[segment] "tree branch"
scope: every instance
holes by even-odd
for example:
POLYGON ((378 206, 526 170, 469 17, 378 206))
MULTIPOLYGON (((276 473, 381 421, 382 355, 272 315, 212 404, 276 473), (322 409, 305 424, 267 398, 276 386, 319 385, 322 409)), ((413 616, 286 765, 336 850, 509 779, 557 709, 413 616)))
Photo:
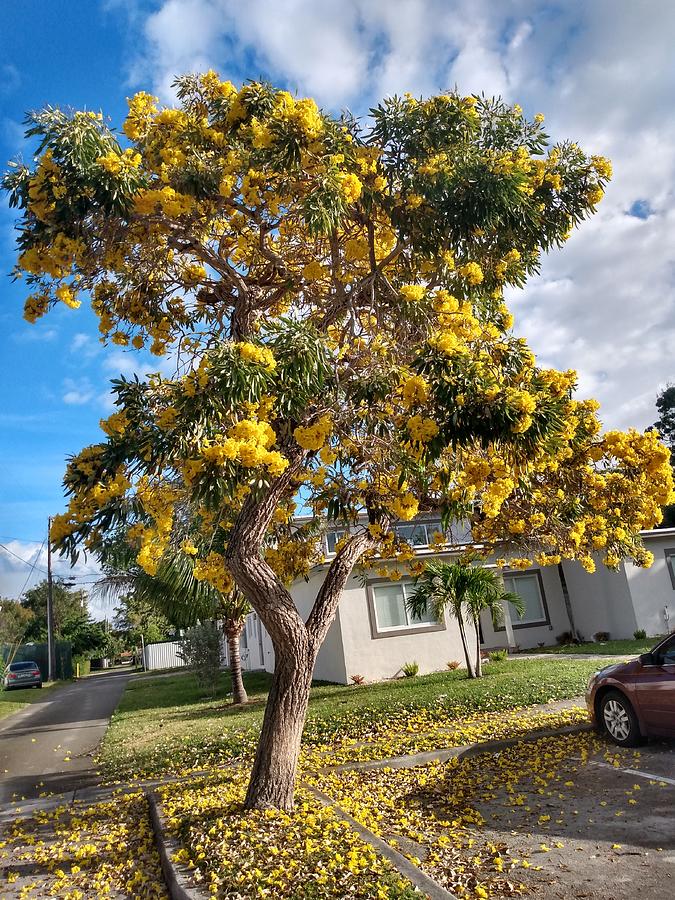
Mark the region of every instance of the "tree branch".
POLYGON ((366 530, 353 536, 336 555, 329 567, 306 623, 311 646, 318 652, 333 619, 344 587, 357 561, 366 550, 374 546, 376 542, 366 530))

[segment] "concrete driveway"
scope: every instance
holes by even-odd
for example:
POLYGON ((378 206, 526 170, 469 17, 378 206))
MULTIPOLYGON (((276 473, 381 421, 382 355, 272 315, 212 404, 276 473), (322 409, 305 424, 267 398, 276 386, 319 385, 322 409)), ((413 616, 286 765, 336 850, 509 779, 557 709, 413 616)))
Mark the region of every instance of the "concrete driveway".
POLYGON ((95 784, 98 780, 93 757, 128 681, 132 673, 117 672, 107 675, 99 675, 46 691, 43 698, 0 723, 0 803, 5 804, 13 800, 37 797, 45 793, 63 792, 95 784))
POLYGON ((485 837, 511 848, 511 854, 528 860, 530 868, 517 874, 531 889, 535 897, 550 900, 577 898, 588 900, 660 900, 675 893, 675 741, 651 742, 634 751, 624 750, 606 741, 600 750, 594 748, 581 758, 573 753, 546 779, 522 777, 515 800, 501 785, 478 807, 485 818, 485 837))

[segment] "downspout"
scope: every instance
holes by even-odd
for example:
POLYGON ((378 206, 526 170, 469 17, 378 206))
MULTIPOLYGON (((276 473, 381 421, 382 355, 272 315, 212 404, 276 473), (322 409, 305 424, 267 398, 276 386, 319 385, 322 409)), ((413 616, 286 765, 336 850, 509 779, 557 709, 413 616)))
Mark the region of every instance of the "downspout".
POLYGON ((580 643, 578 632, 576 626, 570 597, 565 575, 562 562, 557 564, 557 567, 567 614, 570 625, 570 628, 574 642, 580 643))

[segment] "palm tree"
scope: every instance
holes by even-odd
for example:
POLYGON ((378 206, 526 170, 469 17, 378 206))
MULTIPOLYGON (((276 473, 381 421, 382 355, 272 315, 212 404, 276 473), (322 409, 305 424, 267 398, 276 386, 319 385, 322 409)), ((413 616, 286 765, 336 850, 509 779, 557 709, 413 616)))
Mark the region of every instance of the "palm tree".
POLYGON ((415 582, 416 589, 406 602, 412 617, 421 619, 429 609, 439 621, 447 609, 457 621, 465 655, 469 678, 482 677, 482 666, 480 648, 480 616, 483 611, 489 611, 495 623, 502 622, 504 601, 510 602, 522 616, 524 605, 519 595, 504 590, 500 576, 491 570, 464 562, 445 563, 441 562, 430 562, 415 582), (474 625, 476 660, 472 661, 466 627, 467 619, 474 625))
POLYGON ((223 594, 208 583, 194 578, 192 557, 177 549, 167 551, 160 561, 156 574, 151 576, 136 564, 134 553, 125 541, 114 541, 100 548, 101 561, 107 573, 93 588, 101 595, 110 599, 124 593, 132 593, 142 602, 159 612, 176 627, 187 628, 201 621, 212 619, 221 620, 228 649, 233 704, 247 703, 248 698, 243 682, 240 652, 240 640, 247 616, 251 610, 242 593, 238 589, 223 594))

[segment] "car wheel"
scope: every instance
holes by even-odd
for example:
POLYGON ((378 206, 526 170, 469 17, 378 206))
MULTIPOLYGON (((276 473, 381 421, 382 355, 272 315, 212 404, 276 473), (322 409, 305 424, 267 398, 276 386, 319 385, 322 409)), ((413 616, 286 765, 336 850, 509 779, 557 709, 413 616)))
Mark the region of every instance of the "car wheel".
POLYGON ((602 697, 600 705, 601 721, 609 737, 617 744, 623 746, 637 746, 641 741, 641 735, 638 721, 632 706, 626 697, 620 691, 610 691, 602 697))
POLYGON ((37 688, 40 688, 40 690, 43 686, 42 682, 40 682, 37 684, 37 688))

